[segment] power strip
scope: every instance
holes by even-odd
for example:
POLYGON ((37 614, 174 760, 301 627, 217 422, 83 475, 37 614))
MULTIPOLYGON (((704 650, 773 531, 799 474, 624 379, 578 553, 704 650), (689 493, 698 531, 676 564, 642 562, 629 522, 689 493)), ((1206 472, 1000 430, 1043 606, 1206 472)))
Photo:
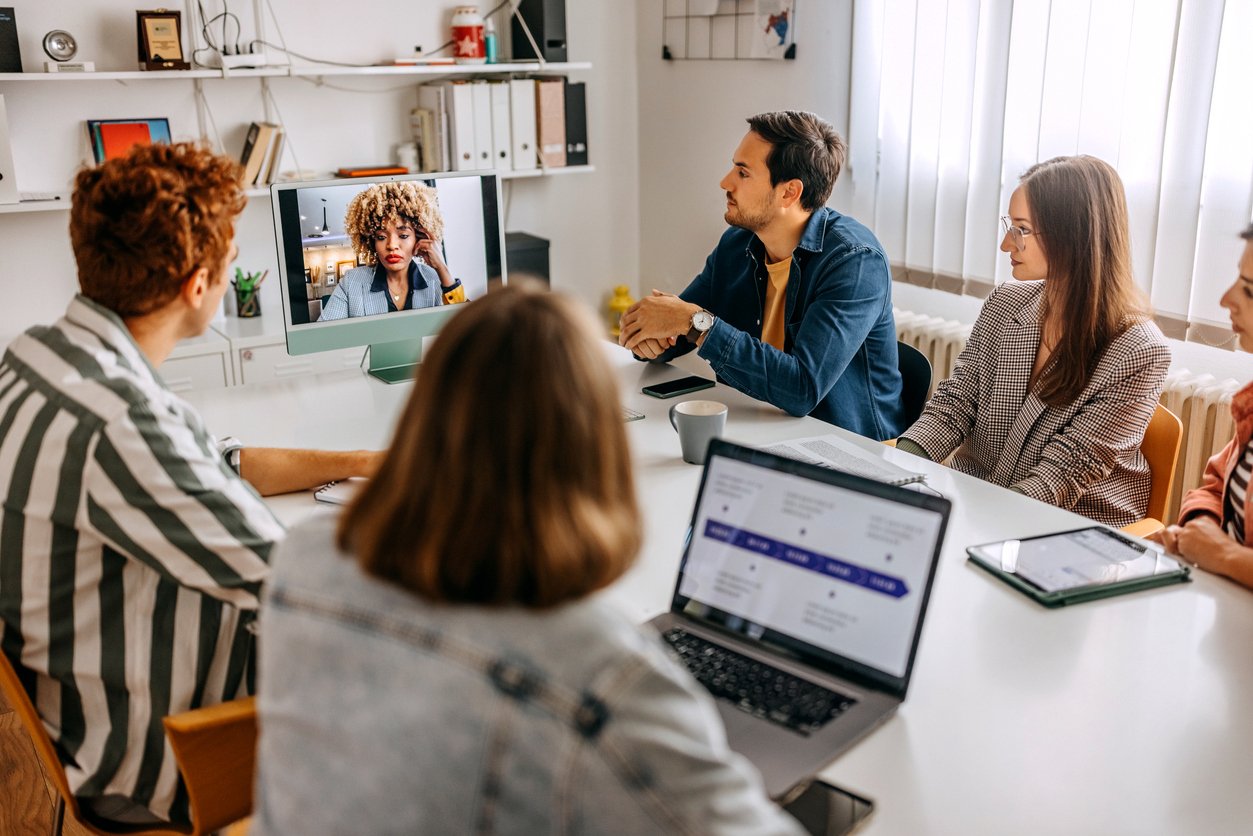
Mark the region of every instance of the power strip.
POLYGON ((268 56, 262 52, 243 54, 218 54, 222 69, 231 69, 254 68, 265 66, 269 64, 268 56))

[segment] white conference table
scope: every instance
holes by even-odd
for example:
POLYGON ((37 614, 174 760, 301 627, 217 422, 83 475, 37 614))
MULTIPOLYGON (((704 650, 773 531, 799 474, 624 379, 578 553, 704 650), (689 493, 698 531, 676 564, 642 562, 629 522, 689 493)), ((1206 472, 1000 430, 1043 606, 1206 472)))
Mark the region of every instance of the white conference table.
MULTIPOLYGON (((906 702, 895 716, 828 767, 822 777, 876 801, 866 834, 1019 834, 1232 834, 1253 832, 1253 593, 1199 571, 1194 582, 1050 611, 965 562, 967 545, 1079 527, 1085 519, 839 430, 867 450, 928 474, 928 484, 952 500, 952 514, 906 702)), ((694 372, 713 377, 705 363, 691 355, 668 367, 634 362, 621 348, 605 345, 620 372, 624 403, 647 416, 628 425, 647 530, 638 564, 605 594, 641 621, 667 608, 701 469, 683 462, 666 411, 684 399, 713 399, 729 404, 727 439, 756 445, 836 431, 814 418, 797 419, 724 386, 664 402, 640 394, 641 385, 694 372)), ((352 371, 190 395, 215 433, 236 435, 251 445, 347 449, 385 446, 411 384, 389 386, 352 371)), ((311 493, 271 498, 272 508, 289 525, 315 510, 311 493)))

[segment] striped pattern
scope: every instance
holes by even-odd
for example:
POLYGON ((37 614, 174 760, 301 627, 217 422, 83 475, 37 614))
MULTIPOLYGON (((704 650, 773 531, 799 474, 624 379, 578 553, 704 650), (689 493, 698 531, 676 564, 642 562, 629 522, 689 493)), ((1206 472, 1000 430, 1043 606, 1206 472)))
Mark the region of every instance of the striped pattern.
POLYGON ((251 690, 253 641, 247 628, 253 619, 271 545, 283 530, 257 495, 222 460, 211 437, 191 407, 167 390, 116 315, 79 296, 56 326, 35 328, 11 344, 0 365, 0 645, 22 674, 65 765, 71 787, 81 798, 123 794, 165 818, 186 821, 186 801, 161 725, 162 716, 230 699, 251 690))
POLYGON ((935 462, 953 455, 953 468, 1113 526, 1125 525, 1144 516, 1151 490, 1151 475, 1139 446, 1163 388, 1170 361, 1170 351, 1160 330, 1151 322, 1133 323, 1093 362, 1088 383, 1075 402, 1059 407, 1046 406, 1028 386, 1041 338, 1042 281, 1013 281, 1000 285, 985 302, 951 377, 941 382, 919 418, 901 437, 920 445, 935 462))
POLYGON ((1238 543, 1245 543, 1245 512, 1250 476, 1253 471, 1253 441, 1245 446, 1242 456, 1231 473, 1223 499, 1224 507, 1224 531, 1238 543))

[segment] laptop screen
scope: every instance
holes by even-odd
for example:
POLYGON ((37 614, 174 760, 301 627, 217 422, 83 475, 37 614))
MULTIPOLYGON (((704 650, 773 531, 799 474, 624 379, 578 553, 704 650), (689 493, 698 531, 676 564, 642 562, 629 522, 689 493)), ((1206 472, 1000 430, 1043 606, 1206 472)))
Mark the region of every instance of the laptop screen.
POLYGON ((691 536, 681 569, 673 610, 748 638, 776 645, 826 669, 846 673, 846 667, 905 688, 946 522, 948 501, 733 445, 718 443, 711 451, 694 514, 691 536))

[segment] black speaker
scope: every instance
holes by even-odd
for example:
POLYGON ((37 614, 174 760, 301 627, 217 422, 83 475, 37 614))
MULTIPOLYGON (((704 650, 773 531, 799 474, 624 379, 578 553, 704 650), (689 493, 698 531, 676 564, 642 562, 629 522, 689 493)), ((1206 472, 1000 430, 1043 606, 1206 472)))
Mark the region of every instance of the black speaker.
MULTIPOLYGON (((565 0, 520 0, 518 11, 541 50, 543 59, 550 62, 565 62, 567 58, 565 0)), ((517 61, 536 61, 537 57, 516 15, 512 19, 511 38, 513 59, 517 61)))

